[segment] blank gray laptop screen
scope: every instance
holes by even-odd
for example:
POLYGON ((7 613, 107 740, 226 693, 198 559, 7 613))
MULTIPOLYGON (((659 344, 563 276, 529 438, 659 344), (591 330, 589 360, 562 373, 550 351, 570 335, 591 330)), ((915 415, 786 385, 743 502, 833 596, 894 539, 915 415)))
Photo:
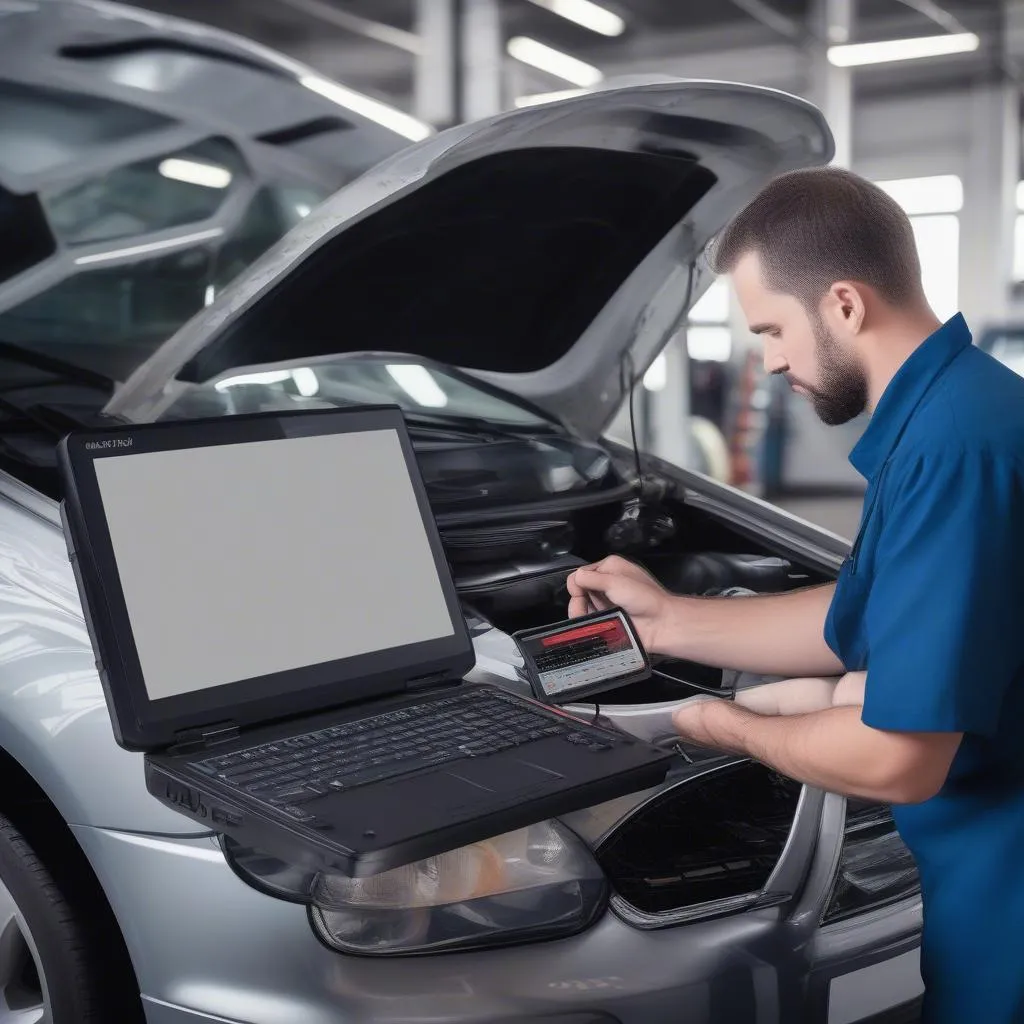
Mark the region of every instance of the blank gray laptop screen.
POLYGON ((253 442, 100 458, 93 463, 148 696, 154 700, 264 675, 454 635, 454 631, 396 431, 382 430, 253 442))

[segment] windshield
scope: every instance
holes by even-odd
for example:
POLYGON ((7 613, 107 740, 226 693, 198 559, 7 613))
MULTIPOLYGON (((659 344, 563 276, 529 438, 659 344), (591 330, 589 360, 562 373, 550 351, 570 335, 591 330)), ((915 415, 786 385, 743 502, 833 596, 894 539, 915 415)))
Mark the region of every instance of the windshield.
MULTIPOLYGON (((207 110, 181 105, 181 126, 151 107, 146 89, 117 100, 0 78, 0 254, 0 339, 121 381, 246 268, 335 191, 408 142, 388 129, 349 126, 339 118, 316 119, 319 109, 298 85, 210 58, 220 76, 252 76, 245 89, 228 90, 223 101, 211 95, 207 110), (275 98, 297 123, 268 134, 237 126, 261 123, 257 106, 275 98), (32 191, 15 190, 10 181, 31 182, 32 191)), ((159 93, 159 104, 174 106, 173 80, 150 76, 148 92, 159 93)), ((159 61, 161 54, 136 54, 135 60, 159 61)))
POLYGON ((530 431, 559 429, 559 425, 544 414, 453 369, 405 356, 344 357, 289 367, 240 369, 201 384, 188 386, 158 418, 170 419, 278 411, 292 408, 333 407, 373 404, 397 404, 413 421, 490 429, 504 428, 530 431))

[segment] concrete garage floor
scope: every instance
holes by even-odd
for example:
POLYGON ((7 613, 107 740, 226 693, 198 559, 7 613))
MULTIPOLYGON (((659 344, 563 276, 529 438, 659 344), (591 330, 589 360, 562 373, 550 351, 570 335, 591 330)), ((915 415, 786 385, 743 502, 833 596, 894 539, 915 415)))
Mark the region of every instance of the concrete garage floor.
POLYGON ((790 513, 852 541, 857 532, 862 508, 862 497, 785 497, 774 502, 790 513))

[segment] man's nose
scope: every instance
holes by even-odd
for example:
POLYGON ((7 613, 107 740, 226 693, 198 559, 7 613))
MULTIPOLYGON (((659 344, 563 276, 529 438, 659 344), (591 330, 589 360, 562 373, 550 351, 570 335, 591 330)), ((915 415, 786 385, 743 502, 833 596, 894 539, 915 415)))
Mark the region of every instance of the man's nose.
POLYGON ((772 354, 766 351, 764 355, 764 362, 763 360, 764 369, 767 374, 775 374, 784 372, 789 368, 785 358, 776 354, 772 354))

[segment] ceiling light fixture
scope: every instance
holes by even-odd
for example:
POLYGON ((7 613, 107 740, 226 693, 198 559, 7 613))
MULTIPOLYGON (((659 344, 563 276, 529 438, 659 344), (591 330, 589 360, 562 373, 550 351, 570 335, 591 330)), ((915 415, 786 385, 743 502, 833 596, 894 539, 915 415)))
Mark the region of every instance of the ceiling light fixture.
POLYGON ((166 158, 158 166, 158 171, 165 178, 214 189, 225 189, 232 182, 232 174, 228 169, 183 158, 166 158))
POLYGON ((300 84, 337 104, 396 132, 413 141, 421 141, 433 134, 434 130, 431 126, 395 108, 349 89, 334 82, 314 75, 305 75, 300 78, 300 84))
POLYGON ((980 44, 979 37, 972 33, 958 33, 875 42, 839 45, 830 47, 827 52, 828 61, 838 67, 849 67, 949 55, 974 51, 980 44))
POLYGON ((514 59, 582 87, 590 87, 599 84, 603 78, 602 72, 595 67, 528 37, 514 37, 507 42, 507 52, 514 59))
POLYGON ((597 33, 611 37, 622 35, 626 28, 626 22, 615 13, 589 0, 531 0, 536 6, 540 6, 565 19, 597 33))

